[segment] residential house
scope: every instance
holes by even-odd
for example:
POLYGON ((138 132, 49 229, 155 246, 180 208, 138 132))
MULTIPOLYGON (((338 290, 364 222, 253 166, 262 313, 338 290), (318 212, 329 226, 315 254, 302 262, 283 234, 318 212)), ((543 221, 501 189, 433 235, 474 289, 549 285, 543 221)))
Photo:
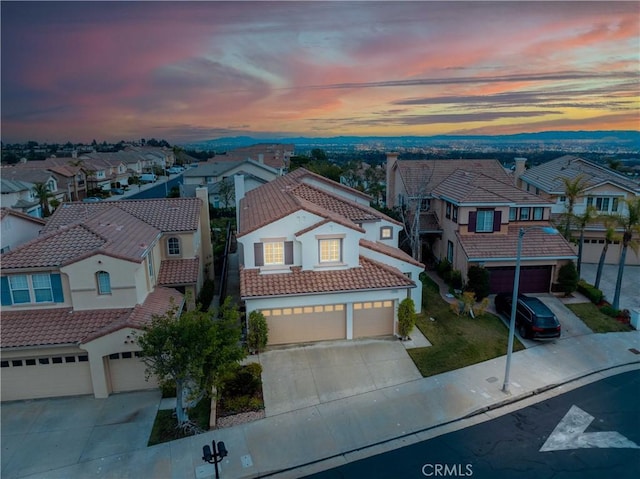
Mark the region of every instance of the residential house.
POLYGON ((205 278, 212 276, 212 252, 206 192, 203 188, 197 198, 107 201, 98 203, 64 203, 49 219, 40 236, 1 255, 1 347, 2 401, 9 400, 84 394, 107 397, 110 393, 157 387, 155 380, 145 381, 144 365, 139 358, 136 337, 155 314, 163 314, 174 304, 180 308, 189 296, 192 303, 205 278))
POLYGON ((142 173, 150 173, 154 171, 154 168, 158 168, 164 170, 174 165, 176 160, 174 152, 171 148, 163 147, 139 146, 127 146, 124 150, 124 152, 136 153, 140 158, 142 162, 142 173))
POLYGON ((1 206, 11 208, 28 214, 37 217, 42 217, 43 213, 39 198, 35 195, 34 190, 35 185, 39 183, 45 184, 51 195, 49 199, 49 204, 53 200, 63 201, 66 191, 59 189, 57 180, 55 174, 45 169, 40 169, 24 168, 14 166, 2 168, 2 176, 0 189, 1 195, 1 206))
POLYGON ((541 229, 550 225, 551 202, 515 187, 512 178, 496 160, 398 160, 394 153, 387 157, 387 199, 389 206, 403 210, 409 224, 416 229, 412 232, 419 241, 417 246, 424 255, 437 261, 448 260, 466 282, 468 269, 473 265, 485 267, 490 272, 490 288, 492 293, 513 290, 518 236, 521 227, 528 231, 523 242, 520 290, 524 292, 548 292, 556 280, 560 267, 576 258, 574 248, 560 235, 545 235, 541 229))
POLYGON ((231 150, 221 155, 216 155, 215 161, 233 161, 237 162, 249 159, 262 163, 276 169, 288 170, 291 158, 294 154, 295 146, 291 144, 262 143, 264 144, 257 144, 246 147, 242 147, 231 150))
POLYGON ((78 201, 87 196, 87 173, 82 167, 82 163, 77 158, 59 157, 52 156, 41 161, 23 161, 13 167, 17 170, 24 170, 46 172, 54 175, 61 192, 65 193, 64 198, 57 198, 61 200, 78 201))
MULTIPOLYGON (((516 166, 517 186, 534 193, 552 202, 551 211, 557 226, 562 224, 568 207, 563 178, 574 180, 580 176, 585 186, 584 193, 576 200, 574 207, 574 214, 579 215, 584 214, 588 205, 593 206, 600 215, 620 214, 627 215, 626 207, 621 200, 631 200, 640 196, 640 183, 620 173, 582 158, 567 155, 525 170, 524 165, 525 159, 520 159, 520 164, 516 166)), ((582 261, 588 263, 598 263, 605 240, 606 228, 602 221, 595 221, 586 226, 582 261)), ((609 264, 617 264, 620 256, 621 248, 620 240, 609 246, 605 261, 609 264)), ((640 265, 640 255, 632 254, 626 255, 626 265, 640 265)), ((574 236, 580 236, 574 224, 574 236)))
POLYGON ((401 227, 400 223, 369 206, 370 196, 301 168, 247 192, 239 204, 239 224, 237 236, 241 266, 240 277, 240 293, 248 314, 257 310, 265 314, 269 328, 269 345, 381 336, 397 334, 397 309, 400 301, 412 297, 417 311, 421 310, 422 291, 419 276, 425 266, 397 248, 401 227))
POLYGON ((0 236, 0 253, 5 253, 10 251, 32 239, 36 238, 45 225, 45 221, 37 217, 32 216, 10 208, 2 207, 0 210, 0 230, 2 233, 0 236))

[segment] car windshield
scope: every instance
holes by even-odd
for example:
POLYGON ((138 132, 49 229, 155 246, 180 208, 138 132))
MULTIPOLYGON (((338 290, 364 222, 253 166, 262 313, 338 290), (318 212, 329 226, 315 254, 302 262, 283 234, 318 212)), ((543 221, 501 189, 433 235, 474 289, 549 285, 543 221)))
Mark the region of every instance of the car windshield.
POLYGON ((554 328, 558 326, 558 323, 555 317, 551 316, 543 316, 541 317, 537 317, 535 321, 536 325, 536 326, 544 328, 554 328))

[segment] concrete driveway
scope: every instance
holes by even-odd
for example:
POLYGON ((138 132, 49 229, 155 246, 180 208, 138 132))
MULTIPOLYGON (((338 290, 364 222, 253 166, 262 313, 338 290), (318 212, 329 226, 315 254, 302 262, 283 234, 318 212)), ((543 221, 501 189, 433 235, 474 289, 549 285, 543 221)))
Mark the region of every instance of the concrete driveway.
POLYGON ((46 399, 3 403, 1 407, 1 437, 2 441, 1 474, 2 479, 18 478, 63 468, 109 456, 128 453, 141 449, 146 449, 148 440, 159 405, 161 395, 159 391, 140 392, 116 394, 106 399, 96 399, 90 396, 46 399))
POLYGON ((360 394, 387 387, 422 379, 421 375, 400 341, 395 339, 376 339, 371 340, 335 341, 268 351, 260 354, 258 358, 263 367, 263 390, 265 413, 267 417, 360 394))
MULTIPOLYGON (((640 290, 640 266, 625 266, 623 276, 620 298, 620 309, 635 309, 640 310, 640 296, 638 293, 640 290)), ((605 295, 607 301, 612 302, 614 297, 618 269, 617 265, 604 265, 600 286, 600 288, 605 295)), ((591 284, 594 284, 597 270, 597 264, 581 264, 581 277, 591 284)), ((633 251, 629 251, 627 255, 634 255, 633 251)))

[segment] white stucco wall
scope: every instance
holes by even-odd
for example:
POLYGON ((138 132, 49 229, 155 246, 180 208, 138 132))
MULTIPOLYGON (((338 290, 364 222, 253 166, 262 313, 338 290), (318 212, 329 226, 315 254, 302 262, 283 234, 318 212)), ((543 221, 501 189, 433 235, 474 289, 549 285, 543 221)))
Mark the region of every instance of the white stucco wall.
POLYGON ((34 238, 38 237, 40 230, 45 226, 10 214, 2 219, 0 226, 1 235, 0 236, 1 248, 3 249, 9 246, 9 250, 13 250, 22 244, 34 238))

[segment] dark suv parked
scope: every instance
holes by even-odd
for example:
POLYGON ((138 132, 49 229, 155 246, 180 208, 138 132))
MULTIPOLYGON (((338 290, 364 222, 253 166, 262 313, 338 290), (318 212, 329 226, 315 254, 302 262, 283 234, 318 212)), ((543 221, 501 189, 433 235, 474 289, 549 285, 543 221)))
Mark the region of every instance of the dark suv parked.
MULTIPOLYGON (((561 327, 557 318, 542 301, 537 298, 524 295, 519 295, 516 310, 516 326, 521 337, 525 338, 540 339, 551 339, 560 337, 561 333, 561 327)), ((512 293, 498 293, 495 298, 495 306, 497 311, 509 318, 511 314, 512 300, 512 293)))

